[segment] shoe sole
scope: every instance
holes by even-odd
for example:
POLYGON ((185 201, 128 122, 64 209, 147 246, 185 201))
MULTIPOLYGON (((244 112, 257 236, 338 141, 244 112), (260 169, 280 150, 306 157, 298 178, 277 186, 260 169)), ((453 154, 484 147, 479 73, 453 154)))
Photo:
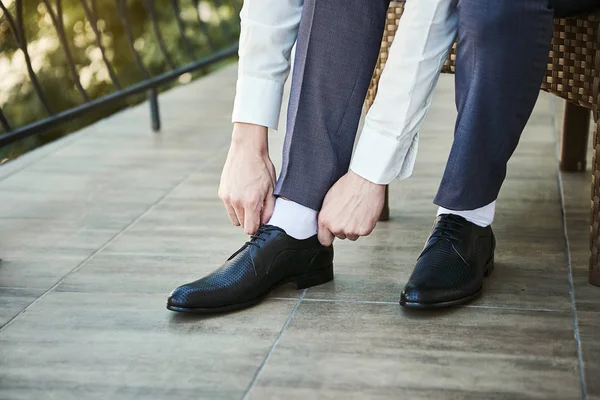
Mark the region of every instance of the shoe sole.
MULTIPOLYGON (((480 287, 479 290, 474 293, 467 296, 461 298, 443 302, 433 303, 413 302, 409 302, 402 299, 400 301, 400 305, 405 308, 422 309, 435 309, 446 308, 464 304, 476 299, 481 296, 482 292, 482 287, 480 287)), ((484 279, 490 276, 494 269, 494 256, 492 255, 491 259, 487 262, 486 267, 484 274, 484 279)))
POLYGON ((476 293, 462 298, 444 302, 434 303, 409 302, 402 300, 400 301, 400 305, 406 308, 423 309, 433 309, 446 308, 455 306, 463 304, 471 301, 481 296, 482 290, 483 289, 479 289, 476 293))
POLYGON ((268 292, 261 296, 252 300, 242 303, 216 307, 204 308, 191 308, 174 306, 167 304, 166 308, 171 311, 184 313, 207 314, 220 314, 248 308, 257 304, 264 300, 274 290, 288 283, 295 283, 296 289, 300 290, 330 282, 334 279, 333 268, 333 264, 315 274, 304 276, 291 278, 284 281, 273 286, 268 292))

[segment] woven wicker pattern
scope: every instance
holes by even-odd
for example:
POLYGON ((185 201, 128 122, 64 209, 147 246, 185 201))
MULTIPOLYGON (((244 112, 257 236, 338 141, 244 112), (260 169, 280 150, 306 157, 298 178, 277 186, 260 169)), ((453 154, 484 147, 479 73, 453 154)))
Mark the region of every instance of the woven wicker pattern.
MULTIPOLYGON (((600 124, 598 124, 600 116, 600 12, 578 18, 556 19, 551 49, 549 55, 547 72, 541 88, 582 107, 592 110, 596 123, 593 142, 591 222, 590 245, 591 250, 590 267, 590 282, 600 286, 600 124)), ((390 47, 396 33, 399 21, 402 16, 404 8, 404 2, 393 2, 388 11, 386 25, 379 57, 368 92, 366 100, 367 108, 371 106, 375 98, 380 77, 388 57, 390 47)), ((442 71, 451 73, 455 72, 456 52, 455 44, 442 71)))
POLYGON ((581 18, 556 19, 551 49, 549 57, 547 74, 542 86, 543 89, 584 107, 597 111, 598 99, 600 87, 600 60, 598 56, 600 49, 600 14, 581 18))
POLYGON ((404 3, 392 3, 389 8, 387 14, 387 18, 382 40, 380 51, 378 58, 366 97, 366 105, 367 109, 371 107, 377 93, 378 84, 383 70, 388 59, 389 51, 397 30, 400 19, 404 10, 404 3))

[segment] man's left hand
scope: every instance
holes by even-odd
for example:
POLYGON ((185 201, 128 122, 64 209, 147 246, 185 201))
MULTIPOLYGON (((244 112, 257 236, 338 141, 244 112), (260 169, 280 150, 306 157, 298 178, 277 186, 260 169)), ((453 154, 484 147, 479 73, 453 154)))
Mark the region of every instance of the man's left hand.
POLYGON ((331 245, 335 237, 355 241, 361 236, 367 236, 372 232, 378 220, 383 208, 385 197, 385 185, 375 184, 363 178, 351 171, 338 180, 326 195, 318 219, 318 239, 325 246, 331 245))

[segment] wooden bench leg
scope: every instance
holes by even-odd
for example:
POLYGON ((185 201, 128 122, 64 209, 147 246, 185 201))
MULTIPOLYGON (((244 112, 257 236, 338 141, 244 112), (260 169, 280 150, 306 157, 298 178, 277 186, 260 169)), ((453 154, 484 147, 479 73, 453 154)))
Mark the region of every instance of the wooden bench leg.
POLYGON ((379 221, 388 221, 389 219, 389 186, 390 185, 386 186, 384 207, 381 214, 379 218, 379 221))
POLYGON ((592 177, 592 190, 591 213, 590 242, 590 246, 591 252, 589 270, 589 282, 594 285, 600 286, 600 234, 599 230, 600 226, 600 143, 600 123, 596 122, 593 144, 592 177))
POLYGON ((581 172, 586 170, 586 159, 591 116, 591 111, 583 107, 567 102, 565 108, 561 150, 560 161, 559 165, 561 171, 568 172, 581 172))

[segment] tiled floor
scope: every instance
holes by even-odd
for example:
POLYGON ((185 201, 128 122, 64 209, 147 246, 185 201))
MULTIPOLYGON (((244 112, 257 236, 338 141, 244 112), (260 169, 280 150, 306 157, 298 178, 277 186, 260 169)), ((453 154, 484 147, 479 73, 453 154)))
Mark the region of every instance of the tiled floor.
MULTIPOLYGON (((279 288, 267 301, 250 310, 209 318, 173 314, 165 309, 166 294, 176 286, 210 272, 246 239, 239 230, 230 226, 215 193, 228 142, 235 73, 233 65, 201 80, 165 93, 160 99, 164 130, 159 134, 150 133, 147 105, 132 108, 0 168, 0 378, 0 399, 241 399, 341 398, 346 399, 450 398, 489 399, 504 398, 600 399, 600 288, 587 285, 589 174, 558 174, 556 167, 556 129, 561 104, 543 93, 510 166, 508 178, 499 200, 495 229, 498 239, 497 268, 485 285, 485 296, 468 306, 437 312, 407 312, 398 306, 399 291, 409 275, 430 228, 435 208, 431 203, 451 144, 454 112, 452 77, 443 77, 424 129, 414 178, 391 186, 392 219, 356 243, 336 243, 336 281, 300 292, 290 287, 279 288)), ((281 147, 282 133, 271 134, 272 149, 281 147)), ((275 149, 274 162, 281 160, 275 149)))

